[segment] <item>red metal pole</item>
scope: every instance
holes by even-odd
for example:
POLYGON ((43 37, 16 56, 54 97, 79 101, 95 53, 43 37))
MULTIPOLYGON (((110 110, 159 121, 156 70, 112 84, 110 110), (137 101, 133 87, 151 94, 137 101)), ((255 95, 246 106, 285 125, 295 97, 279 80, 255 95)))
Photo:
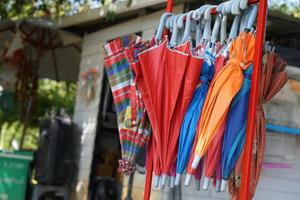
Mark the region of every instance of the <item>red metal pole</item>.
POLYGON ((259 8, 257 22, 255 47, 254 60, 254 65, 252 79, 251 91, 250 95, 249 108, 247 123, 246 140, 243 161, 242 175, 242 179, 240 193, 240 200, 250 200, 250 194, 249 192, 251 180, 251 164, 253 152, 253 145, 255 130, 256 110, 259 98, 259 90, 261 67, 263 50, 263 46, 265 37, 265 33, 267 12, 268 7, 267 4, 267 0, 259 0, 259 8))
MULTIPOLYGON (((147 168, 146 174, 146 178, 144 192, 144 200, 150 200, 151 192, 152 183, 153 169, 153 141, 154 143, 153 137, 152 137, 149 148, 148 147, 147 160, 146 170, 147 168)), ((171 13, 173 8, 173 0, 167 0, 166 11, 171 13)), ((164 33, 167 34, 167 32, 164 33)))

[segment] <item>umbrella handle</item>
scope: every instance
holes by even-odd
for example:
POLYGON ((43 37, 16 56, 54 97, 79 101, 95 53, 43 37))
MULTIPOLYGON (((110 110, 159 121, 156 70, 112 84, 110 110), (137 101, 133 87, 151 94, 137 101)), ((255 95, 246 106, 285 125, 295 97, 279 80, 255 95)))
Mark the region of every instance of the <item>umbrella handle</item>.
POLYGON ((227 15, 223 15, 221 25, 220 38, 220 42, 223 44, 227 38, 227 30, 226 32, 227 26, 227 15))
POLYGON ((247 8, 248 4, 248 0, 241 0, 239 6, 241 7, 239 8, 243 10, 247 8))
POLYGON ((193 19, 191 19, 194 12, 195 11, 190 11, 186 16, 186 24, 183 37, 182 39, 182 43, 186 42, 186 40, 187 42, 190 36, 191 28, 191 20, 193 19))
POLYGON ((240 15, 236 15, 233 22, 230 32, 229 37, 229 39, 233 39, 237 36, 238 30, 239 25, 241 17, 240 15))
POLYGON ((173 15, 172 13, 167 12, 165 13, 161 16, 161 17, 157 32, 155 38, 155 40, 160 40, 162 37, 166 22, 167 18, 173 15))
POLYGON ((256 5, 254 5, 251 10, 248 22, 247 23, 247 28, 251 29, 254 23, 256 18, 257 18, 258 8, 258 6, 256 5))
POLYGON ((218 38, 221 23, 222 19, 220 14, 217 14, 216 19, 214 24, 212 33, 211 38, 211 40, 214 44, 217 40, 217 36, 218 38))

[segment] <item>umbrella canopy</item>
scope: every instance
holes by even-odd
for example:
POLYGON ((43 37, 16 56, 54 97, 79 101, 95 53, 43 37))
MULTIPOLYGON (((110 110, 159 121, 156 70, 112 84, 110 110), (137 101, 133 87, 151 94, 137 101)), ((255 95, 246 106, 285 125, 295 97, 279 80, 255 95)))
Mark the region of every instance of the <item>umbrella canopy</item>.
MULTIPOLYGON (((115 39, 104 46, 104 51, 106 54, 104 61, 106 70, 111 87, 118 118, 118 126, 120 139, 122 150, 122 160, 119 160, 119 171, 127 175, 132 173, 134 171, 135 163, 135 158, 139 150, 145 145, 149 138, 150 134, 150 127, 148 122, 147 124, 147 117, 145 107, 141 99, 141 95, 137 87, 134 73, 130 66, 130 62, 127 58, 125 52, 125 48, 132 44, 136 44, 140 43, 140 37, 133 35, 115 39)), ((134 58, 133 54, 130 58, 134 58)))
POLYGON ((215 78, 212 82, 208 92, 208 94, 204 104, 203 111, 199 123, 199 134, 197 139, 197 143, 195 151, 195 157, 192 166, 194 168, 196 168, 201 158, 206 153, 208 148, 210 144, 217 132, 220 127, 224 121, 232 100, 238 92, 242 85, 243 81, 243 69, 247 69, 253 59, 254 51, 254 44, 255 40, 253 34, 244 32, 240 34, 240 36, 233 41, 232 44, 229 55, 229 60, 226 65, 215 78))
POLYGON ((28 20, 16 21, 5 20, 0 22, 0 51, 3 56, 1 59, 7 62, 14 64, 20 59, 23 59, 24 55, 24 48, 28 46, 32 47, 33 52, 32 55, 40 54, 38 69, 38 76, 41 78, 47 78, 57 80, 76 82, 78 78, 81 48, 81 38, 71 33, 56 29, 50 21, 39 19, 26 19, 28 20))
POLYGON ((170 160, 168 145, 177 146, 173 144, 170 144, 169 140, 170 134, 168 134, 171 129, 170 125, 171 125, 172 116, 174 112, 179 93, 188 64, 189 58, 188 54, 167 48, 167 41, 163 41, 162 43, 151 48, 139 54, 139 58, 143 80, 147 91, 147 94, 150 100, 151 105, 148 107, 146 103, 146 108, 148 112, 153 129, 153 137, 154 135, 156 153, 154 157, 154 170, 156 177, 160 175, 159 173, 161 169, 166 181, 166 177, 170 172, 169 164, 170 160), (157 160, 160 160, 160 166, 157 166, 157 160))
MULTIPOLYGON (((188 67, 185 75, 185 79, 182 87, 183 87, 181 91, 181 95, 178 100, 177 104, 172 120, 172 128, 171 132, 173 136, 169 139, 171 139, 171 146, 169 149, 174 151, 171 151, 169 165, 169 170, 171 167, 171 165, 174 166, 174 169, 176 168, 176 159, 179 154, 178 153, 178 140, 180 132, 180 128, 181 124, 189 105, 191 101, 196 87, 198 82, 200 72, 202 67, 203 59, 201 59, 196 57, 190 56, 189 61, 188 67)), ((174 170, 176 175, 176 170, 174 170)))
MULTIPOLYGON (((250 188, 251 197, 253 197, 255 192, 258 181, 260 174, 263 161, 265 146, 266 128, 265 130, 266 123, 264 115, 263 104, 270 100, 274 95, 280 91, 287 81, 287 74, 285 70, 287 64, 286 61, 273 52, 267 52, 263 57, 262 69, 261 78, 262 82, 260 86, 260 94, 259 103, 257 107, 256 121, 255 138, 256 150, 253 155, 252 168, 252 179, 251 183, 250 188)), ((231 180, 231 184, 229 184, 230 190, 229 190, 234 200, 239 200, 239 182, 241 175, 242 159, 240 158, 235 169, 235 179, 231 180)))
POLYGON ((208 90, 209 83, 213 76, 214 72, 213 64, 214 60, 213 55, 207 51, 205 56, 204 61, 200 75, 198 79, 198 83, 196 88, 191 102, 188 108, 181 125, 179 140, 177 160, 177 165, 176 169, 177 177, 174 185, 179 185, 180 177, 183 173, 190 157, 195 136, 197 125, 202 109, 203 104, 208 90))
POLYGON ((222 179, 223 191, 224 189, 224 185, 228 179, 242 151, 245 141, 245 137, 247 121, 248 111, 248 107, 250 92, 251 83, 252 65, 246 70, 244 72, 244 81, 242 86, 240 90, 234 99, 231 106, 229 111, 226 129, 223 142, 222 157, 222 179))

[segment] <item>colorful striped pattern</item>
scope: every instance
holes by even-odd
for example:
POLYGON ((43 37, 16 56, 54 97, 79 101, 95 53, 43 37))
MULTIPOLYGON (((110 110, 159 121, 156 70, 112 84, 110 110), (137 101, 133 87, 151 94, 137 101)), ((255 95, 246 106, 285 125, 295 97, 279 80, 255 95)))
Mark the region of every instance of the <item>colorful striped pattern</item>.
POLYGON ((105 68, 111 87, 118 118, 118 122, 119 136, 122 149, 122 160, 118 163, 120 163, 119 171, 125 174, 131 174, 133 169, 135 156, 142 147, 144 147, 150 136, 151 128, 144 104, 142 100, 140 91, 139 91, 135 82, 135 76, 133 71, 130 66, 130 62, 134 62, 138 53, 143 50, 145 46, 141 45, 141 38, 134 35, 130 35, 121 38, 117 38, 103 46, 105 58, 104 61, 105 68), (125 55, 125 48, 127 52, 125 55), (132 51, 128 51, 129 48, 132 51))

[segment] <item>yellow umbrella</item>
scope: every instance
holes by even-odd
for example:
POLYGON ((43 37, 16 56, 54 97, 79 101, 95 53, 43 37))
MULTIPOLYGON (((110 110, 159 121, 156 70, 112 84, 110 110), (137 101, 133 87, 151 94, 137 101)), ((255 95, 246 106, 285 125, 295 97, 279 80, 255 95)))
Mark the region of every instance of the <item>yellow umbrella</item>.
POLYGON ((208 94, 205 101, 201 117, 199 123, 199 130, 195 152, 195 156, 192 164, 192 168, 196 168, 200 160, 204 155, 206 153, 209 146, 221 125, 224 121, 232 101, 235 96, 240 89, 242 85, 244 78, 243 74, 243 70, 247 69, 253 60, 254 52, 254 45, 255 41, 254 37, 252 33, 243 32, 232 42, 229 54, 229 60, 225 67, 219 72, 212 82, 209 89, 208 94))

